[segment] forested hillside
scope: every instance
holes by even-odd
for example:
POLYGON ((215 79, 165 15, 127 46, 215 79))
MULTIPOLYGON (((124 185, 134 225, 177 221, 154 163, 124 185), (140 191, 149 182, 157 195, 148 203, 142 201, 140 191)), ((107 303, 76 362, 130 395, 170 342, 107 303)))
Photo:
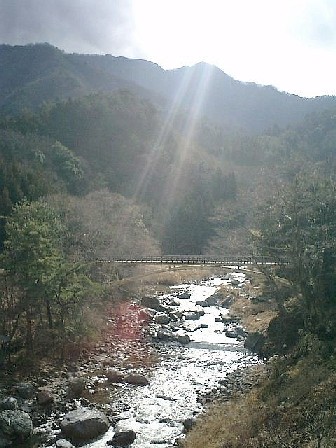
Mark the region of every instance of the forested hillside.
POLYGON ((243 83, 232 78, 216 67, 203 63, 174 70, 164 70, 156 64, 143 60, 135 60, 107 55, 88 55, 68 54, 47 44, 19 46, 0 45, 0 107, 7 112, 18 113, 22 108, 35 109, 45 102, 80 97, 93 92, 109 92, 119 89, 128 89, 154 102, 166 110, 182 111, 187 110, 200 117, 206 118, 222 127, 228 126, 247 130, 253 133, 261 132, 274 126, 284 127, 290 124, 297 123, 307 114, 321 111, 335 106, 335 97, 320 97, 308 99, 278 91, 271 86, 263 86, 252 83, 243 83))
MULTIPOLYGON (((250 396, 237 405, 238 420, 220 417, 219 439, 210 448, 222 446, 227 437, 227 447, 308 446, 311 440, 330 440, 330 447, 335 439, 328 422, 335 415, 327 401, 329 383, 335 366, 336 316, 335 308, 336 250, 335 207, 336 101, 334 97, 307 99, 279 92, 275 88, 241 83, 205 63, 168 72, 146 61, 95 55, 69 55, 47 44, 22 47, 0 46, 0 334, 1 338, 0 363, 6 363, 10 356, 63 356, 69 346, 78 346, 95 335, 96 321, 114 280, 121 280, 118 268, 108 261, 118 258, 166 254, 250 255, 256 253, 287 261, 282 266, 264 270, 269 294, 276 303, 277 316, 258 340, 262 357, 281 356, 271 368, 272 375, 258 396, 250 396), (298 387, 304 376, 313 391, 298 387), (322 365, 314 378, 311 366, 322 365), (238 409, 250 410, 241 416, 238 409)), ((199 446, 190 439, 192 448, 209 446, 198 434, 199 446)))

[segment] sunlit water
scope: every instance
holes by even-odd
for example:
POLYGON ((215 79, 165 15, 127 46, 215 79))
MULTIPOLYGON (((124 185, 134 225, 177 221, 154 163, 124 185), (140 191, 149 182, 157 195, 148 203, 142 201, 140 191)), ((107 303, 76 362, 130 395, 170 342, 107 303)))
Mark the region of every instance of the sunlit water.
MULTIPOLYGON (((152 448, 158 447, 163 448, 171 447, 176 439, 183 434, 183 421, 196 415, 202 411, 202 407, 196 398, 200 395, 212 391, 228 373, 245 366, 257 362, 257 358, 246 351, 243 347, 243 343, 225 336, 224 323, 215 321, 217 317, 227 314, 228 310, 214 306, 204 307, 205 314, 198 321, 185 321, 186 325, 198 327, 202 324, 206 324, 208 328, 199 328, 189 334, 191 341, 187 346, 181 346, 174 343, 160 343, 162 356, 162 361, 153 372, 148 386, 127 388, 121 396, 123 409, 128 409, 119 416, 120 420, 117 424, 116 430, 134 430, 138 436, 131 447, 152 448)), ((172 294, 179 303, 178 310, 196 310, 201 308, 195 303, 214 294, 222 283, 230 284, 232 280, 239 287, 245 280, 244 274, 236 273, 227 280, 215 279, 207 281, 197 285, 182 285, 172 288, 172 294), (176 291, 188 291, 191 295, 189 299, 176 299, 176 291)), ((100 440, 84 446, 88 448, 106 448, 106 441, 111 440, 114 433, 111 428, 100 440)), ((118 408, 121 404, 115 401, 114 405, 118 408)))

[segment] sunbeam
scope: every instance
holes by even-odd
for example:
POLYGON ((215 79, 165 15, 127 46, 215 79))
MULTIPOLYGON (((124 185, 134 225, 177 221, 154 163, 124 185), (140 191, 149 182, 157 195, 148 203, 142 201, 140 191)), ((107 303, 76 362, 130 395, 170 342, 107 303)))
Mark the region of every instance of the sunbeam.
POLYGON ((141 198, 142 194, 151 175, 155 169, 156 165, 159 160, 166 143, 173 127, 173 124, 181 110, 181 106, 189 87, 191 74, 188 70, 185 74, 178 88, 174 99, 167 112, 163 125, 160 129, 149 154, 148 154, 146 163, 140 175, 133 196, 135 200, 141 198))
POLYGON ((181 185, 181 180, 186 169, 186 164, 193 150, 193 141, 195 126, 202 113, 202 108, 212 76, 214 67, 205 64, 201 64, 196 67, 194 71, 186 70, 161 128, 154 142, 151 150, 147 157, 146 163, 141 172, 134 191, 134 199, 141 199, 151 178, 153 175, 171 136, 177 120, 183 111, 182 105, 191 97, 187 119, 183 125, 181 132, 184 137, 182 141, 179 141, 178 146, 174 152, 174 160, 171 169, 167 178, 162 186, 161 195, 161 202, 165 204, 165 208, 168 213, 175 202, 181 185))
MULTIPOLYGON (((168 210, 174 204, 184 171, 185 171, 188 158, 194 150, 194 133, 196 124, 202 113, 202 109, 211 80, 214 67, 206 64, 199 65, 201 69, 200 77, 196 79, 196 88, 194 92, 187 119, 182 131, 184 139, 177 152, 177 164, 174 172, 171 172, 166 183, 163 196, 166 200, 168 210)), ((189 77, 189 84, 191 80, 189 77)))

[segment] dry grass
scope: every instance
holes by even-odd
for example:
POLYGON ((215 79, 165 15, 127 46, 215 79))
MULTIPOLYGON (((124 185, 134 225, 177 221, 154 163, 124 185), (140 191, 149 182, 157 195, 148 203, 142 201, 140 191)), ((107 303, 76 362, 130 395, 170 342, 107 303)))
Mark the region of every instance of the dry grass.
POLYGON ((180 265, 168 265, 143 264, 139 265, 132 265, 121 268, 122 280, 118 280, 111 283, 111 287, 114 291, 115 295, 118 295, 118 291, 128 291, 129 295, 140 296, 167 292, 170 286, 176 285, 181 283, 200 280, 216 274, 214 268, 206 266, 180 265))
POLYGON ((222 405, 214 406, 209 409, 204 417, 199 420, 195 426, 194 430, 190 432, 186 438, 184 445, 185 448, 233 448, 244 447, 248 440, 255 436, 264 419, 264 414, 261 409, 257 412, 253 412, 258 406, 258 400, 255 394, 251 392, 247 396, 238 398, 222 405))
POLYGON ((311 359, 303 365, 298 365, 293 379, 288 373, 282 373, 278 378, 269 380, 260 390, 255 390, 246 395, 217 406, 212 406, 199 420, 193 429, 187 436, 183 448, 294 448, 298 447, 307 448, 334 448, 336 444, 335 418, 336 414, 334 403, 336 398, 335 373, 327 370, 322 366, 312 369, 311 359))

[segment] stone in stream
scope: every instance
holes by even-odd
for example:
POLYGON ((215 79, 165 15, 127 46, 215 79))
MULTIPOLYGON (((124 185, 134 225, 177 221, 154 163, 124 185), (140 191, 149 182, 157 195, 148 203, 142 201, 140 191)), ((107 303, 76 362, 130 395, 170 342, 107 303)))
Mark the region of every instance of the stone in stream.
POLYGON ((186 320, 196 320, 201 319, 199 318, 205 314, 204 310, 199 310, 197 311, 189 311, 184 314, 185 321, 186 320))
POLYGON ((173 307, 177 306, 177 307, 181 305, 180 302, 179 302, 172 297, 168 299, 167 304, 169 306, 173 306, 173 307))
POLYGON ((0 413, 0 441, 4 447, 7 446, 16 446, 12 444, 16 442, 21 443, 28 439, 32 435, 33 431, 33 424, 31 419, 29 415, 25 412, 18 410, 5 410, 0 413), (5 445, 6 441, 11 443, 9 445, 5 445))
POLYGON ((111 440, 107 442, 107 446, 108 445, 116 447, 127 447, 133 443, 136 438, 136 433, 132 430, 127 430, 129 431, 124 431, 116 432, 111 440))
POLYGON ((171 319, 170 318, 168 315, 161 313, 159 314, 157 314, 154 319, 155 323, 162 325, 165 325, 169 323, 171 319))
POLYGON ((148 379, 143 375, 141 374, 130 374, 124 377, 124 382, 129 384, 143 386, 148 385, 149 383, 148 379))
POLYGON ((141 299, 141 305, 148 308, 161 312, 167 311, 166 310, 166 308, 161 304, 160 300, 156 297, 148 296, 146 296, 141 299))
POLYGON ((215 293, 205 299, 205 301, 207 304, 207 306, 214 306, 218 305, 220 301, 222 298, 222 294, 219 292, 215 292, 215 293))
POLYGON ((199 300, 201 301, 196 301, 196 303, 195 303, 197 306, 206 307, 210 306, 208 302, 205 300, 199 300))
POLYGON ((56 441, 56 448, 74 448, 74 445, 70 442, 65 439, 60 439, 56 441))
POLYGON ((171 332, 167 330, 158 330, 156 333, 155 338, 159 340, 166 341, 170 341, 174 338, 171 332))
POLYGON ((190 299, 191 295, 191 294, 187 292, 182 292, 184 293, 180 293, 177 295, 178 299, 190 299))
POLYGON ((124 374, 114 369, 107 370, 106 375, 106 376, 109 382, 114 383, 120 383, 124 381, 124 374))
POLYGON ((239 335, 238 334, 236 330, 227 330, 226 329, 225 334, 228 338, 238 338, 239 335))
POLYGON ((63 434, 72 442, 76 444, 88 442, 105 433, 109 427, 109 423, 107 417, 102 412, 85 408, 80 408, 66 414, 60 425, 63 434))
POLYGON ((176 341, 183 345, 189 344, 190 342, 190 337, 187 335, 178 335, 176 339, 178 340, 176 341))

